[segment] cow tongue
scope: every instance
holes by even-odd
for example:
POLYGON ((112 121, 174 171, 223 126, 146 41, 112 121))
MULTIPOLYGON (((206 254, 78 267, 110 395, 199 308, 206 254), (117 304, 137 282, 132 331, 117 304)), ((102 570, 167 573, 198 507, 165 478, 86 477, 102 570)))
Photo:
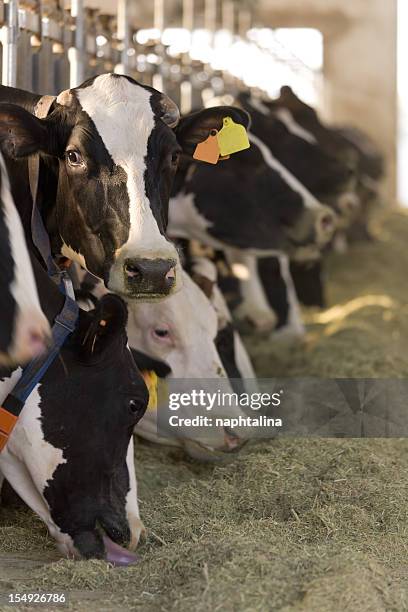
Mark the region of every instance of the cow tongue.
POLYGON ((107 535, 103 535, 103 539, 106 551, 106 560, 116 566, 127 566, 135 563, 139 561, 139 557, 134 553, 117 544, 110 539, 107 535))

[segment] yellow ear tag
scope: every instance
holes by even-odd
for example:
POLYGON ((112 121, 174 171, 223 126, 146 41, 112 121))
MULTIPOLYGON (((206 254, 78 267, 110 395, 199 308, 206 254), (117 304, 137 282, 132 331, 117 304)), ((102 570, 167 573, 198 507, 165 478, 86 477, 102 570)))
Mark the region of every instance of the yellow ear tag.
POLYGON ((198 143, 194 152, 193 157, 194 159, 212 164, 217 164, 219 157, 220 153, 219 146, 217 138, 218 133, 216 129, 212 129, 208 137, 204 142, 198 143))
POLYGON ((217 136, 220 153, 222 157, 241 151, 250 147, 250 145, 245 127, 243 125, 235 123, 231 117, 225 117, 223 120, 223 128, 219 131, 217 136))
POLYGON ((147 410, 157 410, 158 400, 157 396, 158 378, 154 370, 150 371, 145 370, 141 372, 149 392, 149 400, 147 410))

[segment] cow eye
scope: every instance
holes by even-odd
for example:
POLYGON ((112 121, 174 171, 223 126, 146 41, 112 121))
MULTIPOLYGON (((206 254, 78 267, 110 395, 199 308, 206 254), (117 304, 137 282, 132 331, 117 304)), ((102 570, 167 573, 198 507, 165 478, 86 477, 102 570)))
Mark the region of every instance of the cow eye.
POLYGON ((157 337, 162 339, 170 337, 169 336, 169 331, 165 329, 155 329, 154 331, 154 335, 157 337))
POLYGON ((132 413, 134 413, 138 412, 140 407, 138 402, 136 400, 132 399, 130 399, 128 405, 129 408, 132 413))
POLYGON ((70 166, 79 166, 83 164, 83 159, 79 151, 75 150, 69 150, 66 154, 66 158, 70 166))

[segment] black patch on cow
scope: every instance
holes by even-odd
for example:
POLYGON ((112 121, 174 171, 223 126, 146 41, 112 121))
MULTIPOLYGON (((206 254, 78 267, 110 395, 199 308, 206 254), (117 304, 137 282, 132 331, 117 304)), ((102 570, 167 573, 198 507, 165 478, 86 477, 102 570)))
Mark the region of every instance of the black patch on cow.
POLYGON ((236 332, 232 323, 228 322, 223 328, 218 331, 215 341, 216 348, 228 377, 234 392, 240 394, 245 391, 244 385, 242 380, 242 376, 237 366, 235 351, 235 347, 234 336, 236 332))
POLYGON ((152 357, 136 349, 132 348, 131 347, 131 351, 136 364, 140 371, 154 371, 159 378, 166 378, 171 372, 171 367, 165 362, 152 357))
POLYGON ((326 303, 324 275, 324 264, 321 260, 315 263, 305 264, 294 262, 290 262, 290 270, 299 301, 306 306, 316 306, 321 308, 325 307, 326 303))
POLYGON ((259 258, 257 261, 259 277, 260 277, 265 294, 271 307, 277 316, 277 321, 276 330, 287 324, 289 311, 289 303, 287 297, 287 291, 286 284, 281 274, 279 259, 275 257, 269 257, 265 258, 259 258))

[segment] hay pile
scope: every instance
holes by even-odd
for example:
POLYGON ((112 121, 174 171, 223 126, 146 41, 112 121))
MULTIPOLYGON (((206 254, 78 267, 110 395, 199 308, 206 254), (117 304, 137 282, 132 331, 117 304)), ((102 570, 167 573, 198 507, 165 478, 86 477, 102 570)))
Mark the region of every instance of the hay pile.
MULTIPOLYGON (((399 611, 408 609, 408 587, 406 567, 408 534, 408 443, 404 440, 282 440, 256 443, 245 448, 231 465, 204 466, 185 460, 179 452, 139 442, 136 452, 142 516, 150 531, 146 542, 140 547, 141 564, 129 569, 113 569, 101 562, 74 562, 62 560, 35 568, 32 573, 18 579, 9 574, 6 588, 1 555, 27 550, 39 559, 49 557, 53 546, 39 521, 28 511, 0 510, 0 591, 26 587, 70 591, 72 610, 207 611, 251 611, 280 610, 284 612, 399 611)), ((284 349, 253 338, 248 340, 259 375, 380 376, 407 376, 408 298, 405 279, 408 268, 408 216, 396 212, 383 221, 378 243, 354 246, 347 258, 332 255, 329 264, 329 303, 337 306, 322 313, 308 313, 309 332, 305 345, 284 349)))

